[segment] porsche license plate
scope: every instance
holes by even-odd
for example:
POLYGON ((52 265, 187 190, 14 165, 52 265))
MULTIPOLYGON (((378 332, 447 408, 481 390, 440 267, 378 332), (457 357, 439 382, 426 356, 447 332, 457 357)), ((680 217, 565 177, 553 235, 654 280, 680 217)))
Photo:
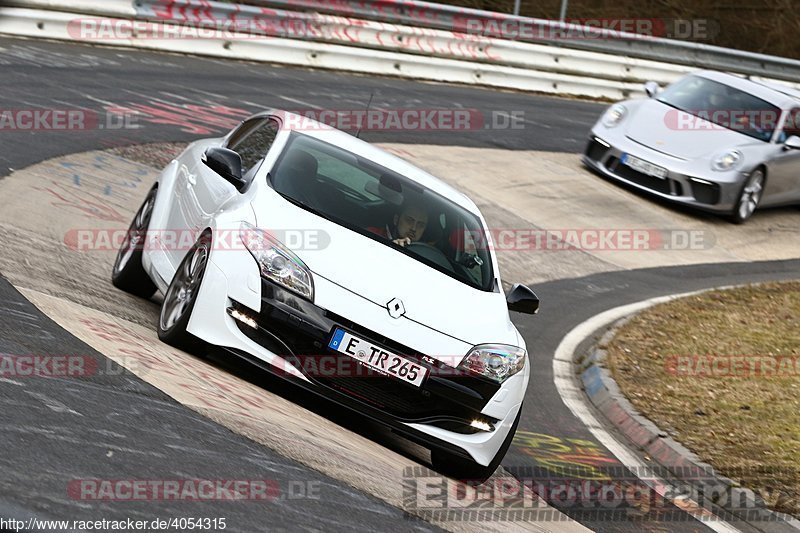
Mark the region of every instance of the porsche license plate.
POLYGON ((656 165, 626 153, 624 153, 620 159, 621 163, 629 167, 642 173, 662 179, 666 178, 668 173, 667 169, 656 165))
POLYGON ((401 380, 414 386, 420 387, 428 372, 427 368, 404 357, 387 351, 340 328, 336 328, 328 346, 336 351, 347 355, 359 361, 363 364, 382 373, 401 380))

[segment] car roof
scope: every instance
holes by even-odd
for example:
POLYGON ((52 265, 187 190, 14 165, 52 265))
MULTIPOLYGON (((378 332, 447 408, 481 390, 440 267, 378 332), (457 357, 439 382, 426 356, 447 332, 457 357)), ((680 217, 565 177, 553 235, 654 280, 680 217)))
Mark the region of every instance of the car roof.
POLYGON ((481 215, 475 203, 466 195, 434 176, 399 157, 354 136, 325 124, 301 115, 278 109, 269 109, 253 116, 275 116, 281 119, 285 128, 320 140, 344 149, 399 174, 461 206, 476 215, 481 215))
POLYGON ((742 76, 714 71, 700 71, 691 74, 696 76, 700 76, 710 80, 719 82, 729 86, 743 91, 783 109, 791 108, 800 105, 800 93, 790 87, 749 79, 742 76))
POLYGON ((770 88, 791 98, 791 105, 794 107, 800 105, 800 90, 798 90, 793 87, 784 84, 780 82, 770 81, 760 81, 758 82, 770 88))

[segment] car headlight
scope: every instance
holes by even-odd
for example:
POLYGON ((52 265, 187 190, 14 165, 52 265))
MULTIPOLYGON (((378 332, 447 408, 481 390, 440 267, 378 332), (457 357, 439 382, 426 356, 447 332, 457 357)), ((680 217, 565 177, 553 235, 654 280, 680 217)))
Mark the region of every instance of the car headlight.
POLYGON ((521 348, 507 345, 493 344, 482 344, 474 347, 459 366, 460 368, 482 376, 487 377, 501 383, 524 368, 527 351, 521 348))
POLYGON ((743 157, 741 153, 737 150, 729 150, 719 155, 712 160, 712 169, 718 171, 726 171, 734 169, 741 164, 743 157))
POLYGON ((605 127, 610 128, 617 126, 624 119, 627 114, 627 108, 621 104, 615 104, 606 111, 602 118, 602 123, 605 127))
POLYGON ((240 229, 240 237, 247 250, 253 255, 259 266, 262 277, 267 279, 313 302, 314 294, 313 280, 310 270, 295 254, 267 232, 259 229, 247 223, 242 223, 240 229))

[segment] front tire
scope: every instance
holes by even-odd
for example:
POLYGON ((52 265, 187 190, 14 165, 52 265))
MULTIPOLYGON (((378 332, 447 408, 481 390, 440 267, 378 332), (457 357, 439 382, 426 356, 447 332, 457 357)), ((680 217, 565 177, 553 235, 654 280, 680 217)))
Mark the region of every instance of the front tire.
POLYGON ((134 217, 116 257, 111 279, 114 286, 128 293, 147 299, 151 298, 156 293, 157 288, 144 269, 142 262, 143 249, 146 244, 146 236, 155 203, 157 188, 153 187, 150 191, 134 217))
POLYGON ((765 180, 764 170, 761 167, 753 171, 745 183, 734 210, 732 214, 732 221, 737 224, 742 224, 750 218, 758 206, 762 197, 765 180))
POLYGON ((194 349, 202 345, 201 341, 186 330, 194 308, 209 258, 211 246, 211 237, 209 233, 203 233, 186 255, 177 270, 165 295, 158 322, 158 336, 161 341, 178 348, 186 350, 194 349))
POLYGON ((431 461, 433 469, 453 479, 483 483, 494 474, 505 456, 512 442, 520 420, 522 410, 521 406, 509 432, 495 456, 488 466, 483 466, 469 459, 438 449, 431 450, 431 461))

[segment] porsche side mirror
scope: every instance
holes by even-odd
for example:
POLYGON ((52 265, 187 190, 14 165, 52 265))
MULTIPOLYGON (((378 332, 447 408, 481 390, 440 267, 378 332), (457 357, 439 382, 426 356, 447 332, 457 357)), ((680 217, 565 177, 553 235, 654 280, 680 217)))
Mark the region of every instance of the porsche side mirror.
POLYGON ((657 82, 653 81, 647 81, 644 85, 644 90, 648 97, 652 98, 661 90, 657 82))
POLYGON ((800 149, 800 137, 795 135, 790 135, 784 143, 784 147, 791 149, 800 149))
POLYGON ((229 149, 223 148, 209 148, 201 158, 202 162, 211 169, 233 185, 241 192, 244 188, 246 184, 242 176, 242 162, 239 154, 229 149))
POLYGON ((529 314, 537 314, 539 309, 540 301, 537 295, 531 289, 524 285, 520 284, 514 284, 507 296, 507 305, 509 310, 529 314))

